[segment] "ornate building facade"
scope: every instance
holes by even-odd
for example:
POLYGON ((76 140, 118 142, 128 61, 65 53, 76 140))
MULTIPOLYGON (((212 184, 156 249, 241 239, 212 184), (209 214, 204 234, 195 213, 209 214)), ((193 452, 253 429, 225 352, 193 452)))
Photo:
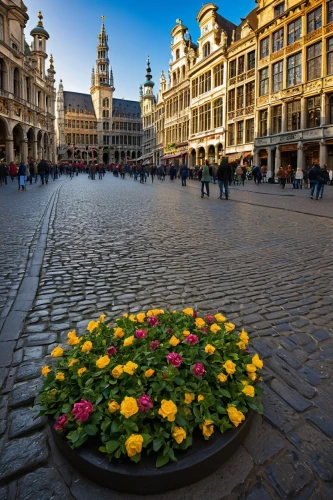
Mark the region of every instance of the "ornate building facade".
POLYGON ((52 55, 49 59, 49 69, 45 69, 48 56, 46 51, 49 35, 43 26, 43 17, 40 11, 38 25, 30 32, 33 39, 31 47, 26 41, 24 31, 28 19, 27 8, 22 0, 17 0, 15 3, 9 0, 1 0, 0 5, 0 149, 0 159, 9 164, 12 160, 17 163, 28 159, 39 160, 43 158, 49 161, 55 161, 56 155, 55 124, 55 98, 54 77, 55 73, 52 55))
POLYGON ((102 163, 125 163, 137 160, 142 154, 142 122, 139 102, 114 98, 113 95, 115 90, 113 73, 110 67, 108 37, 105 29, 104 18, 98 39, 96 67, 92 69, 90 94, 86 94, 66 91, 62 81, 60 81, 57 97, 57 121, 58 161, 72 161, 88 163, 93 160, 102 163))

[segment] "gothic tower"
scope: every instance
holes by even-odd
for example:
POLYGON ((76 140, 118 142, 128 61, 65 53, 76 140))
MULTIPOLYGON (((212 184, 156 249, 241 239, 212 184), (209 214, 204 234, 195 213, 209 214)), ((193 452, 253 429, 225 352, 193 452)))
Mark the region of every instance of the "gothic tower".
MULTIPOLYGON (((109 145, 109 136, 112 129, 112 102, 114 90, 112 68, 110 72, 108 37, 106 33, 104 22, 105 18, 106 17, 102 16, 102 25, 100 33, 98 37, 96 68, 92 72, 92 84, 90 89, 90 93, 92 96, 92 100, 96 116, 97 126, 98 143, 100 147, 109 145)), ((100 157, 100 162, 103 155, 103 149, 100 149, 100 157)))

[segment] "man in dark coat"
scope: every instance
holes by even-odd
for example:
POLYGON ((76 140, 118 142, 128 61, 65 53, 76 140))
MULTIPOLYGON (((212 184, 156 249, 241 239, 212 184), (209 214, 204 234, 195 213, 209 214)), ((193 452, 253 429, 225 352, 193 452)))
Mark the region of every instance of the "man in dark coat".
POLYGON ((227 201, 229 197, 229 183, 231 183, 232 179, 232 170, 231 165, 229 165, 228 159, 227 157, 223 157, 217 171, 217 178, 219 186, 220 192, 220 197, 218 198, 222 199, 223 192, 223 188, 224 188, 225 195, 227 201))
POLYGON ((311 189, 310 194, 310 198, 313 199, 314 192, 318 182, 318 175, 320 172, 320 168, 319 164, 314 164, 309 173, 310 189, 311 189))
POLYGON ((181 164, 180 167, 180 175, 182 182, 182 186, 186 186, 186 182, 188 175, 188 169, 187 165, 183 164, 181 164))

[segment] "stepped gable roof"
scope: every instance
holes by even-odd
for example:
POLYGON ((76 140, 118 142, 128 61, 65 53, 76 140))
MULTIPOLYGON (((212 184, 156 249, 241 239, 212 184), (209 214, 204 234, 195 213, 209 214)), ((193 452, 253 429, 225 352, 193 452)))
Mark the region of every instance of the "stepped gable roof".
POLYGON ((70 107, 72 111, 76 111, 79 107, 80 110, 86 111, 95 115, 95 113, 92 100, 92 96, 89 94, 78 93, 76 92, 64 91, 64 105, 68 111, 70 107))
POLYGON ((113 98, 113 116, 127 117, 133 119, 139 119, 141 116, 141 110, 139 101, 135 101, 113 98))

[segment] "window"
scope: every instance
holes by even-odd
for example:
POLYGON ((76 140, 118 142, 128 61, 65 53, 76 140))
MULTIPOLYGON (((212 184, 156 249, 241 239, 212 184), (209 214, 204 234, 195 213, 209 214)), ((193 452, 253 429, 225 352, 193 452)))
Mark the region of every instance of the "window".
POLYGON ((173 102, 173 108, 174 114, 177 114, 178 112, 178 97, 176 97, 178 96, 174 97, 173 102))
POLYGON ((109 130, 109 123, 107 122, 103 122, 103 130, 109 130))
POLYGON ((0 89, 5 89, 5 64, 3 60, 1 58, 0 60, 0 89))
POLYGON ((208 42, 204 45, 203 49, 203 53, 204 57, 206 57, 210 55, 210 42, 208 42))
POLYGON ((252 51, 247 54, 247 69, 248 71, 255 68, 255 51, 252 51))
POLYGON ((236 59, 232 61, 229 64, 229 78, 234 78, 236 75, 236 59))
POLYGON ((287 103, 287 127, 288 131, 298 130, 300 129, 301 107, 301 100, 297 100, 292 102, 287 103))
POLYGON ((180 49, 177 49, 176 52, 176 59, 177 61, 180 57, 180 49))
POLYGON ((254 141, 254 119, 248 119, 250 120, 246 120, 245 141, 247 143, 249 143, 254 141))
POLYGON ((287 87, 291 87, 298 84, 302 83, 302 57, 301 53, 299 53, 295 55, 288 58, 287 63, 287 87))
POLYGON ((333 0, 330 0, 327 4, 327 24, 333 22, 333 0))
POLYGON ((316 127, 320 126, 321 112, 321 99, 320 95, 319 95, 307 99, 307 127, 310 128, 316 127))
POLYGON ((20 95, 20 78, 19 71, 16 67, 14 70, 13 79, 13 87, 14 95, 19 97, 20 95))
POLYGON ((307 77, 308 81, 321 77, 322 57, 322 43, 321 41, 307 48, 307 77))
POLYGON ((223 85, 224 77, 224 65, 223 63, 218 65, 213 68, 214 80, 214 87, 217 87, 223 85))
POLYGON ((260 41, 260 59, 267 57, 269 54, 269 37, 266 37, 260 41))
POLYGON ((301 35, 301 17, 288 25, 288 39, 287 44, 289 45, 300 39, 301 35))
POLYGON ((0 40, 3 40, 4 38, 4 20, 2 15, 0 15, 0 40))
POLYGON ((267 110, 263 110, 259 112, 259 135, 262 136, 267 136, 267 110))
POLYGON ((103 136, 103 143, 104 145, 108 145, 109 143, 109 136, 103 136))
POLYGON ((240 109, 244 107, 244 86, 242 86, 237 88, 237 108, 235 109, 240 109))
POLYGON ((274 106, 272 109, 272 132, 273 134, 277 134, 281 132, 282 130, 282 105, 277 105, 279 106, 274 106))
POLYGON ((244 123, 243 121, 239 121, 238 123, 237 121, 237 144, 241 144, 243 143, 244 129, 244 123))
POLYGON ((231 146, 235 144, 235 124, 229 124, 228 127, 228 145, 231 146))
POLYGON ((268 72, 268 68, 265 68, 261 70, 259 74, 260 78, 259 87, 259 96, 263 96, 268 94, 269 77, 268 72))
POLYGON ((194 79, 192 82, 192 98, 198 97, 200 95, 211 90, 211 71, 207 71, 207 72, 194 79))
POLYGON ((281 15, 284 11, 284 2, 283 2, 279 4, 274 7, 274 18, 275 18, 281 15))
POLYGON ((283 61, 280 61, 272 65, 272 79, 273 77, 272 90, 273 92, 277 92, 283 88, 283 61))
POLYGON ((273 33, 272 38, 272 51, 273 53, 283 48, 284 44, 284 39, 283 41, 284 34, 284 30, 285 29, 281 28, 279 29, 273 33))
POLYGON ((196 134, 198 131, 198 109, 194 109, 192 112, 192 134, 196 134))
POLYGON ((307 15, 307 33, 310 33, 314 31, 322 26, 322 9, 323 8, 319 7, 307 15))
POLYGON ((211 104, 209 103, 199 107, 199 132, 202 132, 211 129, 211 104))
POLYGON ((238 74, 240 74, 244 73, 245 69, 245 56, 240 56, 238 59, 238 74))
POLYGON ((327 40, 327 75, 333 74, 333 37, 328 39, 327 40))
POLYGON ((228 112, 236 110, 235 109, 235 89, 228 91, 228 112))
POLYGON ((109 100, 108 98, 104 98, 103 101, 102 105, 104 106, 102 107, 109 107, 109 100))
POLYGON ((254 105, 255 97, 255 83, 254 81, 246 84, 246 106, 249 106, 254 105))
POLYGON ((220 98, 216 100, 213 105, 214 113, 214 128, 222 127, 223 125, 223 102, 222 98, 220 98))

